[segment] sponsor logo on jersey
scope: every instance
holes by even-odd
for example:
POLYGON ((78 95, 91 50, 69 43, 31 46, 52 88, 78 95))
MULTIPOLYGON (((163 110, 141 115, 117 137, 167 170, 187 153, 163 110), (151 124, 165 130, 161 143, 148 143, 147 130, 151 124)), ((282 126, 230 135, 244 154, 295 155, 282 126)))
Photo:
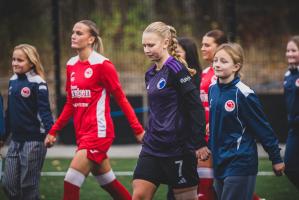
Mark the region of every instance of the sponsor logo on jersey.
POLYGON ((78 87, 77 89, 73 89, 71 90, 72 98, 90 98, 91 96, 91 91, 89 90, 80 90, 78 87))
POLYGON ((225 102, 225 110, 229 112, 232 112, 235 108, 235 102, 233 100, 229 100, 225 102))
POLYGON ((75 72, 72 72, 70 76, 70 81, 73 82, 75 81, 75 72))
POLYGON ((27 87, 25 87, 21 89, 21 95, 26 98, 30 96, 31 92, 31 90, 27 87))
POLYGON ((163 89, 166 85, 166 80, 163 78, 161 78, 157 84, 157 88, 159 89, 163 89))
POLYGON ((87 68, 84 73, 85 78, 89 78, 93 75, 93 71, 92 68, 87 68))
POLYGON ((75 103, 74 102, 73 107, 88 107, 89 105, 89 103, 75 103))
POLYGON ((299 78, 297 79, 296 79, 295 83, 296 87, 299 87, 299 78))
POLYGON ((187 82, 191 81, 191 77, 190 76, 186 76, 186 77, 180 79, 180 81, 182 84, 187 82))

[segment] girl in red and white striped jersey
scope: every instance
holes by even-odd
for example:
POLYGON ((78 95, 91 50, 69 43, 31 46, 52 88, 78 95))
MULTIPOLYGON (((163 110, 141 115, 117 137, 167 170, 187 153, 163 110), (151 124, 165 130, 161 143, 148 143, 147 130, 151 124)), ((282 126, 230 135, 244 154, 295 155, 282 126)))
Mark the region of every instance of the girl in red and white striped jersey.
POLYGON ((83 20, 78 22, 74 25, 71 40, 71 47, 77 51, 78 55, 70 59, 67 63, 67 79, 66 83, 67 101, 60 116, 50 131, 45 141, 45 145, 51 147, 56 140, 56 133, 63 128, 71 117, 73 117, 78 148, 68 170, 64 180, 64 200, 75 200, 79 199, 79 190, 84 181, 86 176, 91 172, 95 177, 102 188, 106 190, 114 199, 131 199, 131 195, 116 178, 111 168, 109 160, 107 156, 107 152, 113 142, 115 136, 113 124, 110 112, 110 95, 114 96, 117 102, 126 116, 135 134, 138 141, 141 141, 144 131, 135 114, 123 91, 114 65, 106 58, 100 54, 103 50, 103 46, 95 23, 89 20, 83 20), (96 52, 99 46, 100 53, 96 52))

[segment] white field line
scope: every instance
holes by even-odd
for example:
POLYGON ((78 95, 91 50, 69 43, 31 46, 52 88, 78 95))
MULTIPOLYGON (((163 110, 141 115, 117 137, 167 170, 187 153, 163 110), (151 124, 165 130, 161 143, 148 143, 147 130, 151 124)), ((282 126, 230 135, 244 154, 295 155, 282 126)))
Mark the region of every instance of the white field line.
MULTIPOLYGON (((65 176, 66 174, 66 172, 41 172, 41 176, 65 176)), ((118 171, 113 173, 117 176, 131 176, 133 175, 133 171, 118 171)), ((90 175, 91 177, 91 174, 90 175)))
MULTIPOLYGON (((65 176, 66 172, 41 172, 41 176, 65 176)), ((118 171, 114 172, 116 176, 131 176, 133 175, 133 171, 118 171)), ((260 171, 259 173, 258 171, 258 176, 274 176, 274 173, 269 171, 260 171)))

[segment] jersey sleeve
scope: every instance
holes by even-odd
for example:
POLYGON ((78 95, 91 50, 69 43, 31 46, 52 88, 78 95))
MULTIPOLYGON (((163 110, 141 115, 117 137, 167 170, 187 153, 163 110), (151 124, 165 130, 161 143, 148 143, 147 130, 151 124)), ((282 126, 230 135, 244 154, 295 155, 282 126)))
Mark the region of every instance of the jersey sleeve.
MULTIPOLYGON (((5 133, 3 137, 2 135, 2 140, 4 140, 5 141, 8 137, 11 131, 10 122, 10 118, 8 106, 5 111, 4 122, 5 126, 4 124, 5 128, 5 133)), ((10 100, 8 96, 7 105, 9 105, 9 102, 10 100)), ((11 81, 10 83, 9 81, 9 85, 8 88, 10 88, 11 81)))
POLYGON ((207 143, 205 139, 205 125, 206 123, 205 118, 205 114, 204 109, 201 103, 200 98, 199 91, 196 89, 189 92, 184 95, 184 102, 185 107, 189 112, 190 117, 191 121, 190 123, 192 132, 190 138, 191 136, 191 140, 195 145, 196 149, 198 149, 202 147, 207 146, 207 143))
POLYGON ((196 87, 193 82, 190 74, 185 67, 183 67, 177 72, 171 71, 170 76, 173 83, 177 90, 183 95, 186 93, 190 92, 192 90, 196 89, 196 87))
MULTIPOLYGON (((292 128, 296 130, 297 132, 299 129, 299 107, 298 103, 297 103, 299 101, 299 90, 297 87, 296 92, 295 92, 291 94, 290 93, 287 95, 294 95, 294 97, 292 98, 294 98, 293 102, 297 102, 288 106, 292 107, 290 109, 290 113, 288 113, 288 122, 289 128, 292 128)), ((289 98, 288 96, 287 98, 289 98)))
POLYGON ((46 133, 48 133, 53 124, 53 120, 50 108, 49 97, 48 89, 47 84, 43 82, 43 83, 38 84, 37 92, 37 96, 38 112, 45 129, 46 133))
POLYGON ((261 143, 266 152, 268 153, 269 157, 273 164, 281 163, 282 161, 280 154, 279 142, 275 135, 273 130, 271 126, 267 120, 265 115, 262 109, 262 107, 257 97, 253 92, 246 97, 244 95, 240 95, 243 100, 240 105, 241 107, 242 116, 245 118, 246 123, 246 127, 252 131, 259 140, 261 143))
POLYGON ((64 126, 65 127, 69 120, 73 115, 73 110, 71 94, 70 83, 70 75, 68 71, 67 72, 66 89, 66 102, 64 106, 63 110, 58 118, 52 127, 49 132, 50 135, 56 136, 57 132, 61 130, 64 126))
POLYGON ((117 103, 120 107, 124 113, 129 122, 129 123, 135 134, 136 135, 140 134, 144 132, 143 128, 139 122, 135 113, 132 107, 126 97, 121 86, 116 69, 112 63, 108 61, 105 61, 103 66, 101 66, 101 75, 102 83, 107 90, 111 92, 115 99, 117 103))
POLYGON ((5 132, 5 125, 4 118, 3 99, 1 95, 0 96, 0 139, 3 138, 4 138, 5 132))
POLYGON ((99 71, 100 76, 99 77, 103 85, 109 92, 113 93, 114 90, 116 90, 121 87, 118 75, 116 70, 114 66, 110 61, 106 60, 100 67, 100 73, 99 71))
POLYGON ((135 134, 136 135, 140 134, 144 132, 144 130, 137 117, 132 107, 126 97, 121 87, 113 91, 113 93, 112 93, 115 98, 116 101, 124 113, 129 122, 129 123, 135 134))
POLYGON ((192 80, 191 76, 187 70, 186 68, 182 68, 179 72, 175 73, 171 73, 172 78, 171 78, 174 85, 184 102, 183 101, 184 109, 185 107, 191 119, 190 126, 191 124, 191 129, 190 138, 192 138, 192 141, 197 149, 208 145, 207 144, 205 138, 205 114, 203 106, 200 99, 200 93, 199 91, 193 83, 192 80))

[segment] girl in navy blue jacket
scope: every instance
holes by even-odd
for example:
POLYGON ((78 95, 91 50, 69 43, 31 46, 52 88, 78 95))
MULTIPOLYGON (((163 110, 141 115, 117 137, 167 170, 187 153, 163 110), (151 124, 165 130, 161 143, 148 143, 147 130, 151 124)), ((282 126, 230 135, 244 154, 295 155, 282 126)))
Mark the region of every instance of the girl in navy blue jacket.
POLYGON ((10 143, 6 157, 4 172, 3 183, 6 194, 9 199, 39 199, 39 184, 40 174, 46 153, 46 148, 43 142, 46 135, 53 123, 53 119, 51 114, 48 93, 48 88, 44 78, 44 74, 38 52, 33 46, 26 44, 22 44, 15 47, 12 56, 12 67, 14 73, 9 82, 8 99, 8 106, 6 114, 6 137, 11 131, 12 135, 12 139, 10 143))
POLYGON ((285 158, 286 168, 285 173, 289 179, 297 188, 299 191, 299 156, 298 158, 299 152, 299 103, 298 105, 299 99, 299 35, 292 37, 289 41, 287 45, 286 52, 286 56, 288 64, 288 70, 285 75, 284 80, 284 90, 287 110, 288 116, 288 121, 289 127, 288 136, 286 144, 285 158))
POLYGON ((211 86, 209 90, 210 116, 210 147, 212 152, 215 181, 215 189, 219 200, 230 200, 234 199, 251 200, 254 192, 256 176, 258 171, 258 159, 256 141, 258 138, 273 164, 273 169, 276 175, 281 175, 284 169, 284 164, 280 155, 280 149, 278 145, 278 141, 262 110, 260 102, 254 92, 250 88, 240 81, 238 74, 242 67, 244 58, 242 48, 237 44, 222 44, 216 51, 213 62, 213 66, 217 79, 217 83, 211 86))

